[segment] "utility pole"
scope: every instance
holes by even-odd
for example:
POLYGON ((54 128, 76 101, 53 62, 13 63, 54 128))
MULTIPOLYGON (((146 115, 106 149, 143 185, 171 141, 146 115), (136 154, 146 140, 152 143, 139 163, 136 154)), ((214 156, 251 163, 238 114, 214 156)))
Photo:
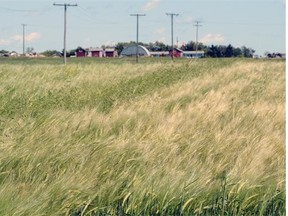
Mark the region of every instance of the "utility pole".
POLYGON ((67 7, 72 6, 77 6, 77 4, 65 4, 67 3, 63 4, 58 4, 55 3, 52 5, 57 6, 64 6, 64 63, 66 66, 66 19, 67 7))
POLYGON ((144 14, 130 14, 130 16, 136 16, 137 18, 137 23, 136 38, 136 63, 138 63, 139 53, 139 49, 138 45, 139 41, 139 16, 147 16, 144 14))
POLYGON ((198 27, 201 27, 203 25, 199 25, 200 21, 194 21, 197 23, 193 26, 196 26, 196 57, 198 57, 198 52, 197 54, 198 48, 198 27))
POLYGON ((25 56, 25 26, 27 26, 27 24, 22 24, 23 28, 23 56, 25 56))
POLYGON ((171 53, 171 59, 173 60, 174 49, 173 38, 173 18, 174 16, 178 16, 180 14, 170 13, 166 13, 167 16, 171 16, 171 41, 172 53, 171 51, 172 55, 171 53))

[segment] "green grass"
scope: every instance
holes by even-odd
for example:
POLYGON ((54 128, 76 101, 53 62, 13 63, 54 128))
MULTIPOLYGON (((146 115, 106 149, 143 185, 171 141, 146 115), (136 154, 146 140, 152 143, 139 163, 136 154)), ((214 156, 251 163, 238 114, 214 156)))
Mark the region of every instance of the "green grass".
POLYGON ((170 59, 140 59, 140 64, 135 64, 134 59, 68 59, 68 66, 61 65, 61 59, 46 58, 40 59, 0 59, 0 215, 265 215, 286 215, 285 174, 285 61, 235 59, 199 59, 195 60, 177 59, 172 63, 170 59))

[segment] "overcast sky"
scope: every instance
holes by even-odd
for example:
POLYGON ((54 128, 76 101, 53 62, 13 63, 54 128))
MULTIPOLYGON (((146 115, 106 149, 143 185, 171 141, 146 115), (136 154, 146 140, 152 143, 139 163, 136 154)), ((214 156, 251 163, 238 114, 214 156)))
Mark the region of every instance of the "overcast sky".
POLYGON ((174 41, 180 45, 191 40, 196 41, 196 33, 195 20, 200 21, 199 34, 199 41, 207 45, 226 45, 231 44, 236 47, 246 46, 255 49, 257 54, 263 55, 264 51, 275 52, 285 52, 285 17, 286 9, 285 0, 116 0, 74 0, 60 1, 36 0, 32 1, 0 0, 0 49, 22 52, 23 29, 22 24, 28 24, 25 28, 26 47, 33 47, 35 51, 40 52, 47 50, 63 50, 64 7, 53 6, 53 3, 63 3, 78 4, 78 7, 68 7, 67 14, 67 50, 74 49, 80 46, 85 47, 98 47, 102 45, 112 45, 118 42, 131 41, 136 41, 136 17, 129 15, 137 13, 147 14, 139 19, 139 42, 151 42, 160 41, 171 44, 170 24, 171 20, 165 13, 176 13, 180 15, 174 18, 174 41))

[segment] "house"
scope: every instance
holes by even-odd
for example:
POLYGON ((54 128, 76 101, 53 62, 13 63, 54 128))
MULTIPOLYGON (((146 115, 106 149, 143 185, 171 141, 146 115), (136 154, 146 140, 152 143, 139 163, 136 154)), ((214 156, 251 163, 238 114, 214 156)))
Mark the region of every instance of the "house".
POLYGON ((105 57, 118 57, 118 54, 116 50, 114 49, 116 48, 106 48, 105 51, 105 57))
POLYGON ((75 56, 78 57, 86 57, 86 50, 80 47, 78 47, 75 51, 75 56))

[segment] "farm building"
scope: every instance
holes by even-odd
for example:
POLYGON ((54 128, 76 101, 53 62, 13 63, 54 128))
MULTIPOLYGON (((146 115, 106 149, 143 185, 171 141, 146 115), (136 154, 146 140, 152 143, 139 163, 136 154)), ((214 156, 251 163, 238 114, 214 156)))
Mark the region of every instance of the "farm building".
POLYGON ((104 55, 104 50, 101 48, 93 48, 91 47, 86 49, 86 54, 87 52, 86 56, 91 57, 100 57, 100 58, 104 56, 103 53, 104 55))
MULTIPOLYGON (((107 49, 99 48, 94 48, 92 47, 84 49, 80 47, 78 47, 75 52, 75 56, 78 57, 94 57, 98 58, 107 57, 118 57, 118 54, 115 48, 105 48, 107 49)), ((173 57, 178 58, 178 57, 193 58, 199 58, 204 57, 204 51, 184 51, 178 48, 174 48, 173 51, 173 57)), ((143 46, 139 45, 138 48, 139 56, 143 56, 162 57, 168 57, 172 55, 172 51, 150 51, 146 48, 143 46)), ((120 55, 123 56, 136 56, 137 49, 137 45, 130 45, 132 46, 125 47, 122 51, 120 55)))
POLYGON ((169 56, 169 52, 167 51, 150 51, 150 55, 153 57, 168 57, 169 56))
POLYGON ((84 49, 80 47, 78 47, 75 52, 75 56, 78 57, 94 57, 98 58, 107 57, 117 57, 118 55, 116 50, 114 49, 116 48, 106 48, 105 50, 102 48, 94 48, 92 47, 84 49))
POLYGON ((190 58, 199 58, 204 57, 204 51, 196 51, 198 52, 194 51, 183 51, 183 57, 190 58))
POLYGON ((105 51, 105 57, 117 57, 118 55, 117 51, 113 48, 106 48, 105 51))
POLYGON ((86 57, 86 50, 80 47, 78 47, 75 51, 75 56, 78 57, 86 57))
MULTIPOLYGON (((178 48, 174 48, 173 51, 173 57, 177 57, 175 58, 179 57, 182 57, 183 55, 183 51, 182 50, 178 48)), ((172 55, 172 53, 170 49, 169 54, 171 57, 172 55)))
MULTIPOLYGON (((137 50, 137 45, 134 45, 127 47, 123 49, 120 55, 123 56, 136 56, 137 50)), ((138 45, 138 50, 139 56, 150 56, 150 53, 144 46, 138 45)))
MULTIPOLYGON (((178 57, 193 58, 199 58, 204 57, 204 51, 184 51, 178 48, 174 48, 173 55, 173 57, 178 57)), ((171 51, 169 51, 169 55, 171 56, 172 55, 171 51)))

